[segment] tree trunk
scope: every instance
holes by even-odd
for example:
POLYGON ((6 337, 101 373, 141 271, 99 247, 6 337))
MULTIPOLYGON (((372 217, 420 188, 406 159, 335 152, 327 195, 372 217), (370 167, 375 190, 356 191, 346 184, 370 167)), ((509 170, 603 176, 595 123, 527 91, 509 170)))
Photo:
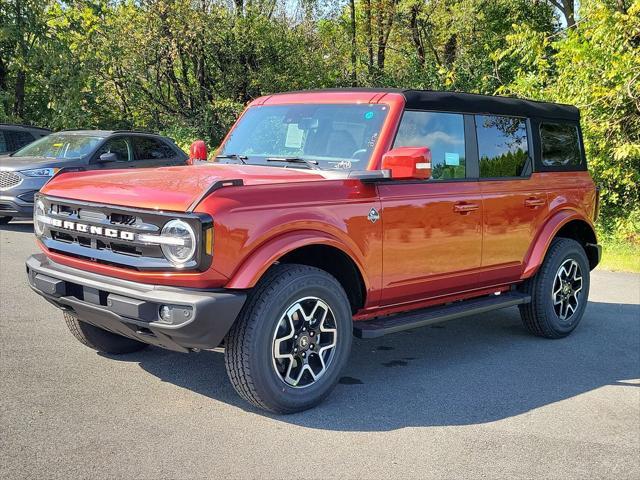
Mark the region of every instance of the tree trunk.
POLYGON ((420 67, 424 67, 425 63, 425 51, 424 44, 422 40, 418 26, 418 15, 420 12, 420 7, 418 4, 414 4, 411 9, 410 26, 412 37, 413 42, 416 49, 416 53, 418 58, 418 62, 420 67))
POLYGON ((575 26, 575 15, 574 0, 562 0, 563 8, 563 13, 566 19, 568 29, 575 26))
POLYGON ((377 5, 376 17, 377 37, 377 67, 380 72, 384 70, 385 53, 384 36, 384 0, 378 0, 377 5))
POLYGON ((377 52, 377 67, 380 72, 384 71, 386 51, 386 48, 393 24, 394 17, 397 0, 378 0, 378 4, 376 20, 378 45, 377 52))
POLYGON ((365 41, 367 49, 367 62, 368 72, 371 76, 373 72, 373 66, 374 62, 373 53, 372 30, 372 19, 371 4, 371 0, 364 0, 365 18, 365 41))
POLYGON ((351 85, 356 87, 357 83, 357 50, 356 27, 356 19, 355 0, 350 0, 350 13, 351 27, 350 25, 351 35, 351 85))
POLYGON ((234 0, 236 12, 237 17, 238 16, 242 16, 244 12, 244 0, 234 0))
POLYGON ((26 72, 23 70, 19 70, 16 75, 15 87, 14 92, 14 103, 13 114, 17 117, 22 120, 24 117, 25 88, 26 78, 26 72))

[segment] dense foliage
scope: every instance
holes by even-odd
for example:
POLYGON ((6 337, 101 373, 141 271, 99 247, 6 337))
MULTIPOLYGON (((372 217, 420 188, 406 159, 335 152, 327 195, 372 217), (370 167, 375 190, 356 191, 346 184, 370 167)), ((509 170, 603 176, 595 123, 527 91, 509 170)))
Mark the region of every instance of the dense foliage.
POLYGON ((507 94, 576 104, 581 108, 587 154, 596 180, 603 186, 603 228, 636 234, 640 229, 640 0, 581 0, 577 12, 572 1, 540 0, 145 0, 0 0, 0 121, 18 121, 57 128, 138 128, 166 132, 184 146, 199 136, 216 145, 247 101, 259 95, 285 90, 348 86, 395 86, 507 94))

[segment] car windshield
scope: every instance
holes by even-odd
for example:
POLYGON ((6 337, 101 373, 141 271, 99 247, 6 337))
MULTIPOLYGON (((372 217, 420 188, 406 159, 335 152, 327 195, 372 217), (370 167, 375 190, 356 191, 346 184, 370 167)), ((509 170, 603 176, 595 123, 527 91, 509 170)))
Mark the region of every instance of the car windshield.
POLYGON ((27 145, 13 154, 13 157, 41 157, 61 159, 69 159, 82 157, 92 152, 99 142, 103 140, 103 137, 88 135, 58 133, 49 135, 27 145))
POLYGON ((218 155, 220 160, 241 161, 250 164, 285 166, 300 168, 314 168, 348 170, 362 170, 366 168, 388 110, 388 106, 363 104, 301 104, 295 105, 255 106, 248 109, 234 128, 218 155))

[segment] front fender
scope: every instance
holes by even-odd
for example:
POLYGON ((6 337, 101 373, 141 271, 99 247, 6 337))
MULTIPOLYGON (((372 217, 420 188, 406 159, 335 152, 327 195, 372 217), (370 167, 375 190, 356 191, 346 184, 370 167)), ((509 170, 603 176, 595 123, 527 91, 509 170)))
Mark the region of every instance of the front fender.
POLYGON ((269 240, 258 247, 250 254, 236 271, 225 287, 231 289, 247 289, 253 287, 272 264, 288 253, 302 247, 313 245, 327 245, 338 249, 350 257, 356 264, 365 283, 365 287, 368 291, 370 286, 361 259, 347 246, 337 238, 327 233, 313 230, 286 233, 269 240))
POLYGON ((579 220, 587 223, 593 231, 593 224, 589 219, 577 211, 566 209, 555 213, 544 225, 539 231, 534 242, 527 255, 525 263, 525 267, 521 279, 529 278, 535 274, 544 260, 547 251, 552 241, 560 229, 568 223, 575 220, 579 220))

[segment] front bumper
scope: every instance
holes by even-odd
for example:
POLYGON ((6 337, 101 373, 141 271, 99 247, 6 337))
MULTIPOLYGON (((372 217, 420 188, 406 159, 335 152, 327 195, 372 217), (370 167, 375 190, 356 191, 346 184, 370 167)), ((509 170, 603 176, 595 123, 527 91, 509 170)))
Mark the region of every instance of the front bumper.
POLYGON ((20 218, 29 218, 33 217, 33 203, 26 202, 16 197, 4 196, 0 196, 0 216, 8 216, 20 218))
POLYGON ((32 218, 34 204, 33 202, 34 196, 47 181, 49 178, 41 177, 23 177, 20 183, 10 188, 0 189, 0 216, 8 216, 20 218, 32 218))
POLYGON ((74 311, 81 320, 114 333, 172 350, 185 352, 195 349, 210 349, 218 347, 236 319, 246 299, 246 294, 238 291, 222 290, 208 291, 143 284, 100 275, 57 264, 41 253, 28 258, 26 264, 28 279, 32 289, 59 308, 74 311), (161 306, 166 306, 171 313, 170 318, 161 319, 160 312, 161 306))

